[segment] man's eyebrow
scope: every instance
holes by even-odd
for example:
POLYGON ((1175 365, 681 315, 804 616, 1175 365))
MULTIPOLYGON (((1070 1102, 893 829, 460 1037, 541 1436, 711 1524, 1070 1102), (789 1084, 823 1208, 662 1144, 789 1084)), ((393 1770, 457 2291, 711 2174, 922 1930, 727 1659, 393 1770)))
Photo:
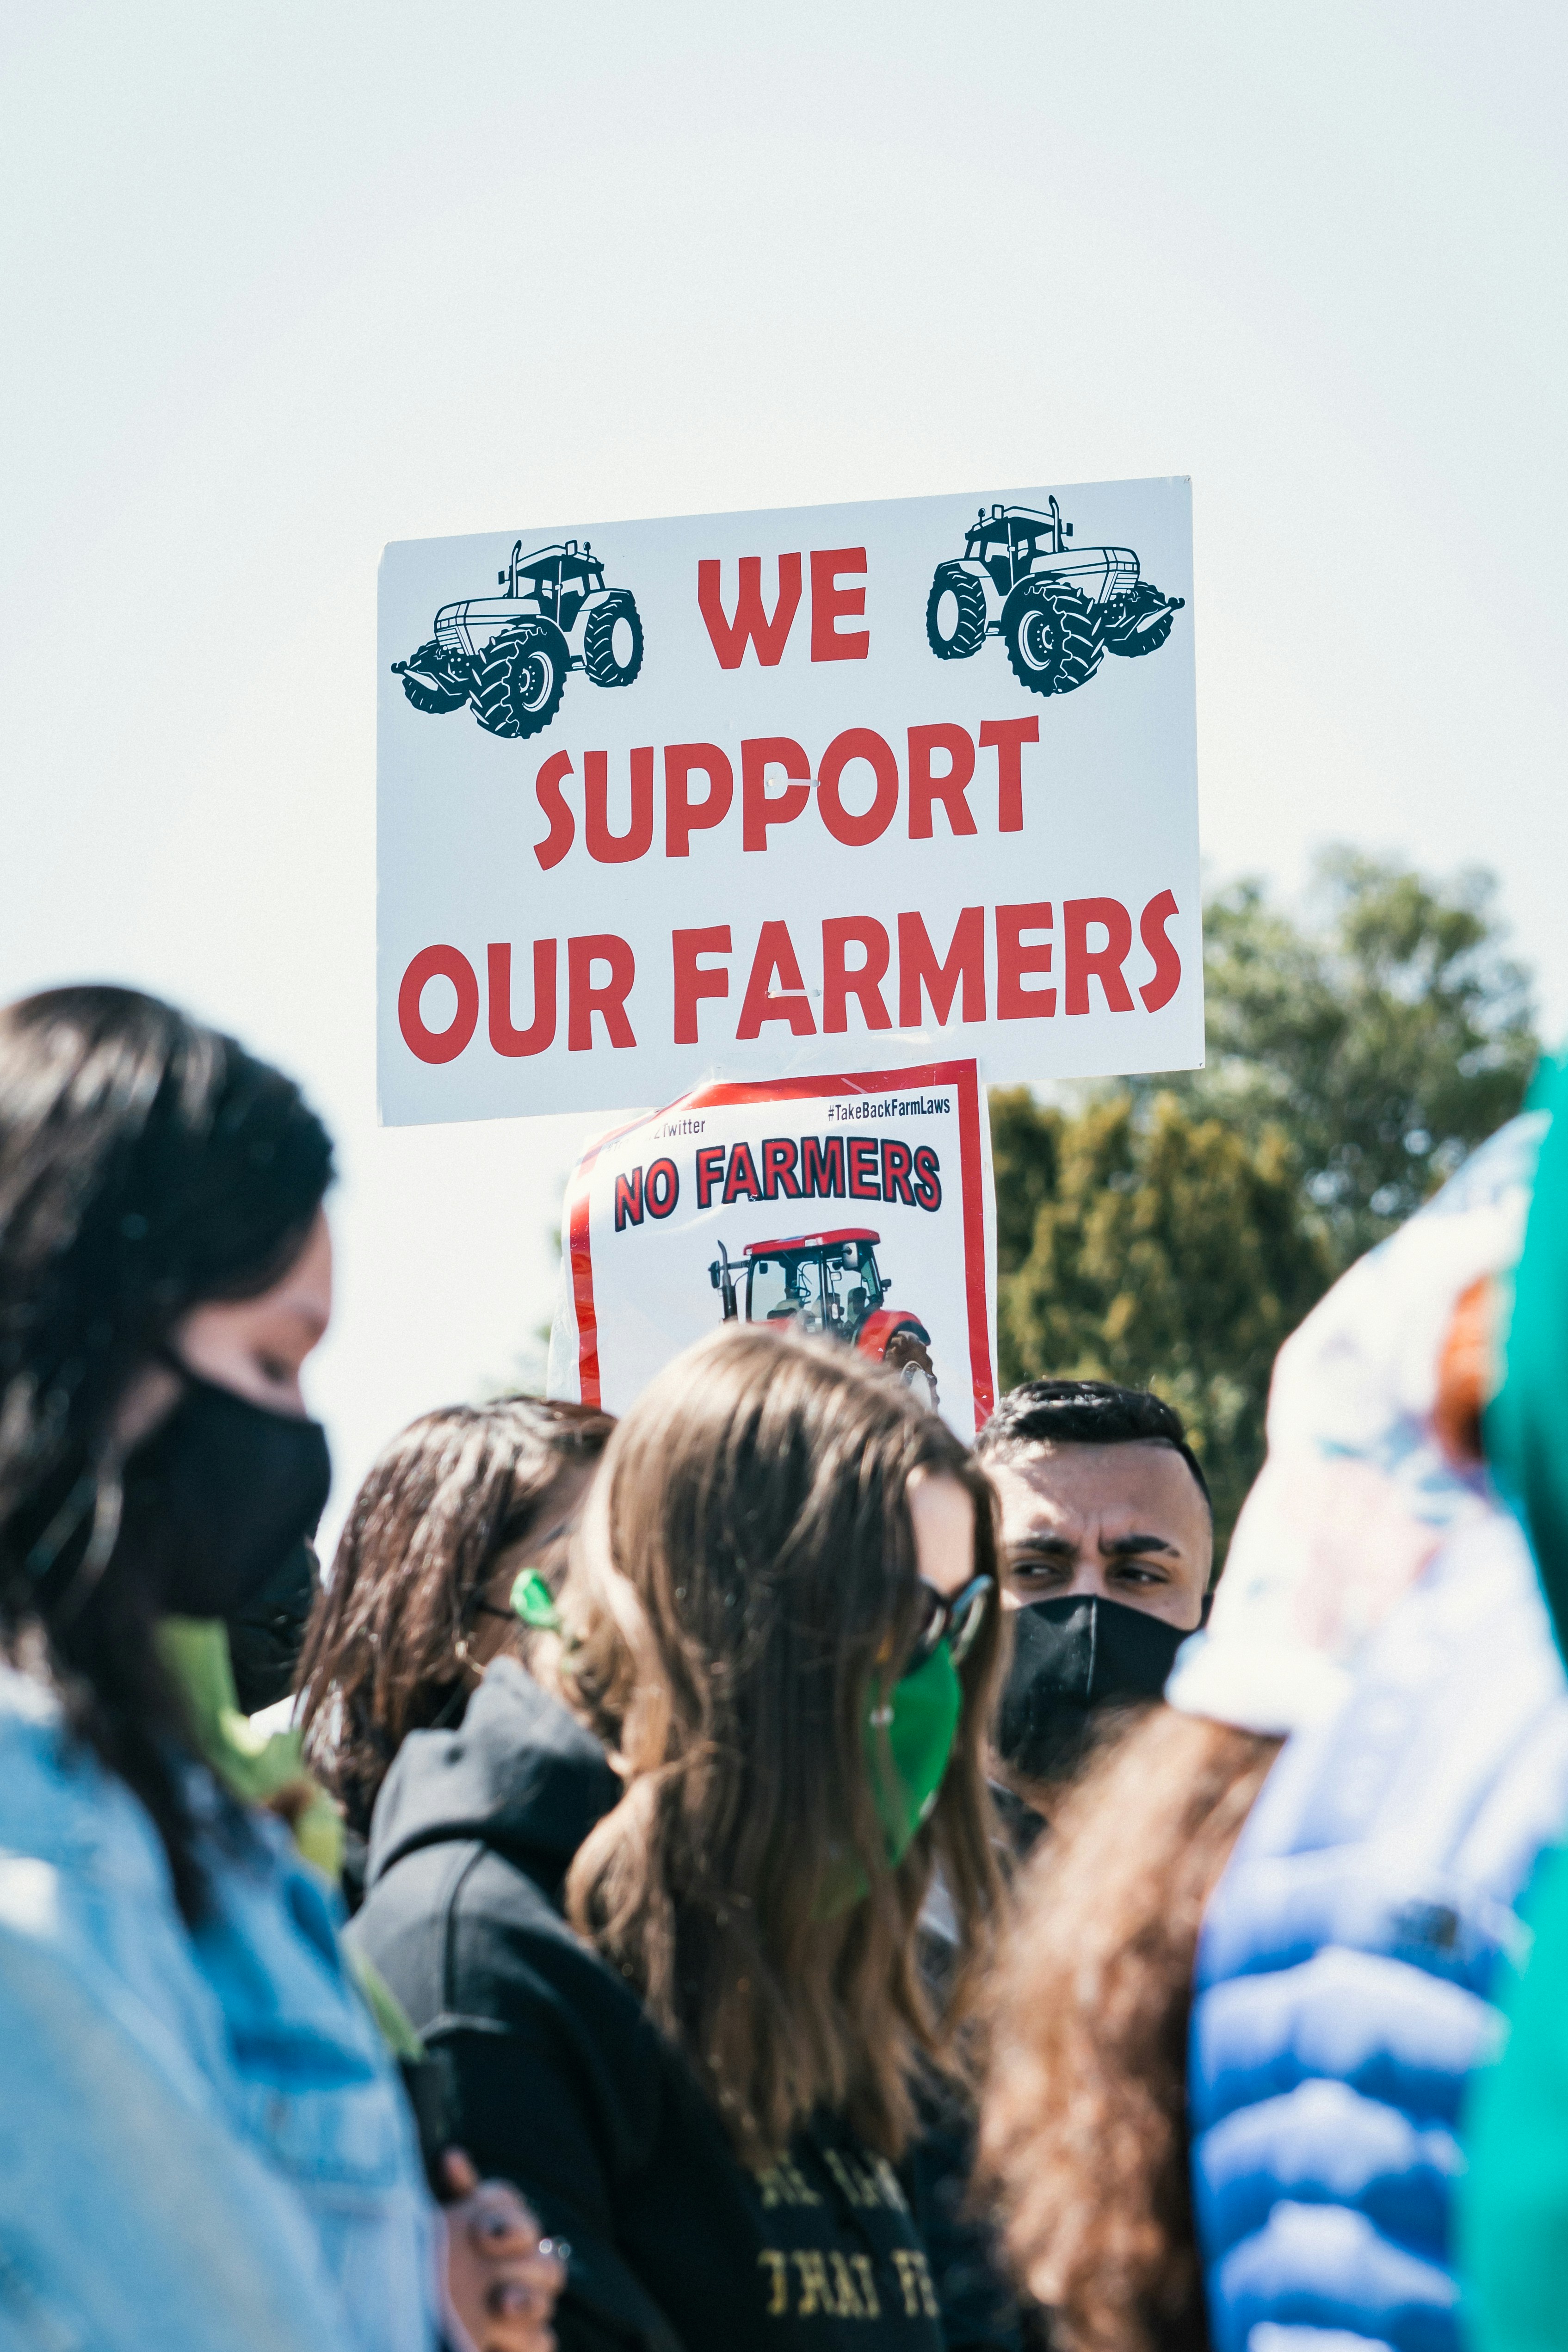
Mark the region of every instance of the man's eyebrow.
POLYGON ((1007 1546, 1009 1552, 1015 1554, 1026 1550, 1068 1559, 1075 1554, 1076 1547, 1069 1539, 1058 1534, 1026 1530, 1007 1546))
POLYGON ((1180 1558, 1179 1548, 1169 1540, 1151 1533, 1132 1532, 1125 1535, 1101 1540, 1100 1551, 1105 1558, 1115 1558, 1155 1551, 1167 1554, 1173 1558, 1180 1558))

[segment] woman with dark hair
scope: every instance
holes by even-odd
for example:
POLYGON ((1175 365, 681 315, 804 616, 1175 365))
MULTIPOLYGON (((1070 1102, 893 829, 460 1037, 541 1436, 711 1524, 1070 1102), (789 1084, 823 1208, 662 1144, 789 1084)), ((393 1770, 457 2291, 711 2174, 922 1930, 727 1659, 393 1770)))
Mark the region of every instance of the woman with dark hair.
MULTIPOLYGON (((436 2228, 395 2068, 342 1961, 331 1900, 278 1822, 240 1806, 197 1757, 202 1692, 183 1690, 179 1627, 242 1612, 312 1530, 329 1490, 326 1438, 305 1411, 300 1375, 331 1314, 331 1248, 321 1204, 332 1173, 329 1138, 290 1080, 166 1005, 121 988, 51 991, 0 1012, 0 2044, 5 2078, 0 2103, 0 2336, 110 2347, 310 2347, 425 2352, 437 2324, 436 2228)), ((517 2319, 520 2291, 542 2313, 554 2273, 530 2273, 521 2225, 510 2233, 511 2274, 479 2265, 484 2226, 517 2219, 510 2196, 479 2191, 450 2241, 463 2294, 488 2343, 545 2346, 549 2329, 517 2319), (482 2296, 499 2287, 512 2314, 489 2326, 482 2296)))
POLYGON ((458 1730, 412 1733, 387 1777, 373 1821, 368 1897, 353 1928, 446 2066, 456 2130, 481 2163, 515 2181, 573 2250, 556 2327, 566 2352, 732 2352, 739 2345, 997 2346, 1012 2340, 1007 2315, 943 2308, 944 2250, 923 2226, 909 2158, 923 2090, 957 2071, 970 1986, 985 1963, 999 1896, 982 1757, 1000 1638, 991 1490, 959 1441, 894 1381, 834 1346, 731 1328, 689 1349, 652 1383, 616 1430, 575 1534, 554 1617, 524 1671, 504 1655, 491 1665, 458 1730), (940 1863, 966 1961, 944 2021, 934 2018, 915 1962, 916 1921, 940 1863))
POLYGON ((351 1843, 351 1881, 385 1773, 409 1731, 455 1725, 491 1657, 524 1636, 510 1597, 518 1577, 532 1567, 552 1589, 564 1565, 564 1541, 614 1424, 607 1415, 577 1404, 513 1397, 434 1411, 412 1423, 381 1454, 353 1500, 339 1542, 330 1584, 316 1601, 299 1671, 302 1725, 311 1762, 342 1807, 351 1843))

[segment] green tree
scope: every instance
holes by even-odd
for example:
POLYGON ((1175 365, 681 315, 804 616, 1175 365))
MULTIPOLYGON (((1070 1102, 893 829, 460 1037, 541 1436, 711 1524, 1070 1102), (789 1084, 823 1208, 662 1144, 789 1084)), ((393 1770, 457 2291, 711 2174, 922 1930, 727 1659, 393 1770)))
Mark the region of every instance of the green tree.
POLYGON ((1196 1117, 1167 1093, 1143 1105, 1121 1090, 1071 1116, 1037 1107, 1021 1092, 994 1097, 994 1113, 1010 1127, 1013 1159, 1023 1159, 1030 1124, 1040 1139, 1036 1165, 1051 1169, 1025 1255, 1009 1266, 1001 1285, 1002 1371, 1006 1383, 1040 1373, 1100 1377, 1157 1389, 1184 1413, 1214 1493, 1217 1527, 1226 1537, 1258 1465, 1260 1409, 1276 1349, 1327 1286, 1327 1250, 1319 1222, 1305 1211, 1288 1143, 1275 1128, 1255 1141, 1218 1118, 1196 1117))
POLYGON ((1255 1137, 1276 1125, 1289 1137, 1307 1194, 1325 1223, 1336 1273, 1410 1215, 1476 1145, 1517 1110, 1539 1049, 1530 1003, 1530 974, 1502 953, 1493 878, 1472 869, 1444 884, 1341 846, 1320 856, 1303 924, 1272 904, 1256 881, 1221 892, 1205 910, 1206 1069, 1189 1076, 1152 1082, 1255 1137))
POLYGON ((990 1100, 997 1192, 1001 1367, 1005 1384, 1041 1374, 1099 1376, 1156 1388, 1184 1411, 1214 1488, 1222 1543, 1262 1456, 1267 1386, 1276 1349, 1343 1267, 1409 1214, 1470 1149, 1518 1108, 1536 1051, 1525 972, 1502 954, 1489 878, 1471 873, 1445 885, 1342 848, 1323 855, 1303 919, 1295 919, 1253 882, 1217 896, 1205 916, 1208 1064, 1205 1071, 1090 1088, 1074 1110, 1040 1106, 1026 1089, 994 1090, 990 1100))

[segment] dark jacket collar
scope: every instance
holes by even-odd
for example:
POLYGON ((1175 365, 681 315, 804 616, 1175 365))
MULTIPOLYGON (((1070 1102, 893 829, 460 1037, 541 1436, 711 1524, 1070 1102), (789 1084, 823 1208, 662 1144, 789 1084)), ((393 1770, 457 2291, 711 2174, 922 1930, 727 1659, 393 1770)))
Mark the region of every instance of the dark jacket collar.
POLYGON ((373 1816, 366 1884, 369 1888, 400 1858, 417 1848, 442 1842, 479 1842, 507 1855, 552 1894, 560 1885, 574 1855, 595 1824, 619 1801, 623 1790, 598 1742, 514 1661, 504 1657, 492 1663, 457 1730, 415 1732, 406 1738, 381 1790, 373 1816))

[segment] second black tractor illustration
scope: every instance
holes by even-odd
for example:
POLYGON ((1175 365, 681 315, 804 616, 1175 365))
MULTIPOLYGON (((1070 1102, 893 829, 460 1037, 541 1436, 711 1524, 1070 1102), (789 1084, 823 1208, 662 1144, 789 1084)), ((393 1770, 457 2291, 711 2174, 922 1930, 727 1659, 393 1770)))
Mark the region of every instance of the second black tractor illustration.
POLYGON ((504 594, 451 603, 436 613, 433 637, 407 659, 392 666, 415 709, 430 714, 447 713, 470 703, 479 725, 501 738, 525 738, 542 732, 556 714, 570 670, 583 670, 597 687, 628 687, 639 674, 645 651, 642 623, 630 591, 605 585, 604 564, 588 544, 572 540, 523 555, 521 539, 497 581, 504 594))
POLYGON ((1148 656, 1164 645, 1184 598, 1165 595, 1142 576, 1136 552, 1115 546, 1068 548, 1073 532, 1053 494, 1046 512, 995 504, 965 531, 963 556, 938 565, 927 605, 927 637, 932 653, 944 661, 971 656, 990 635, 1003 637, 1014 673, 1024 686, 1041 695, 1068 694, 1092 679, 1107 650, 1124 658, 1148 656))
POLYGON ((885 1304, 891 1281, 879 1268, 876 1253, 881 1236, 869 1229, 844 1228, 745 1244, 741 1260, 731 1260, 722 1242, 709 1269, 710 1283, 721 1293, 723 1319, 792 1326, 799 1330, 839 1339, 896 1371, 931 1410, 936 1410, 938 1392, 928 1328, 913 1315, 885 1304))

